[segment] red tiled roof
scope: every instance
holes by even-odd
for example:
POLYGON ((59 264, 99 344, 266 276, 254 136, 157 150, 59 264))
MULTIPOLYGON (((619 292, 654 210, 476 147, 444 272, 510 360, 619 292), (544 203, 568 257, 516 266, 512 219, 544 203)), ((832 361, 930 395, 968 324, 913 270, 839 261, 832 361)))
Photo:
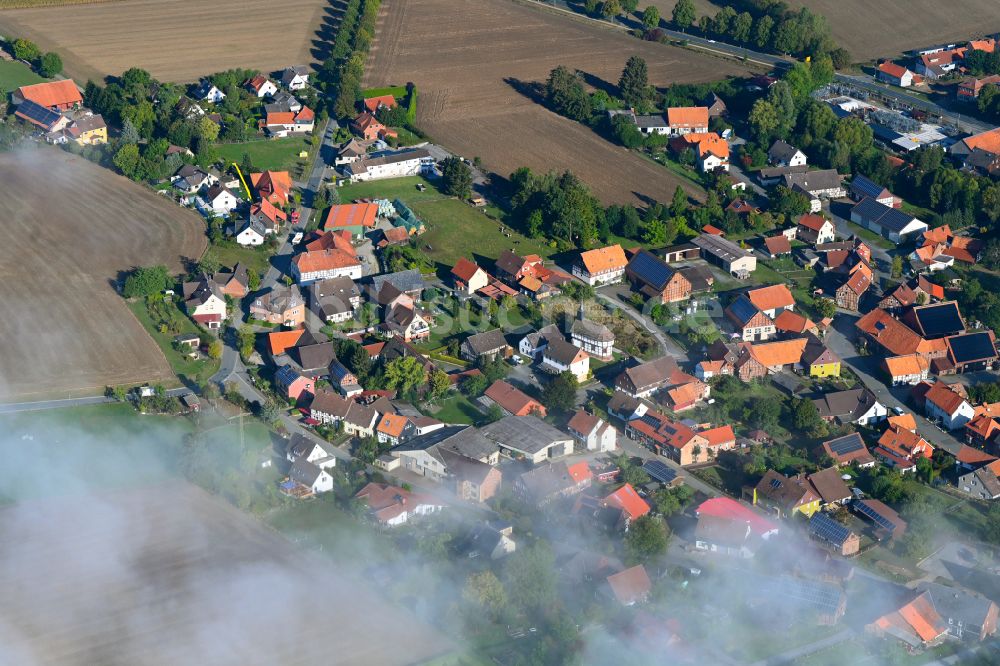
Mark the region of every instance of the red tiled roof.
POLYGON ((467 283, 471 280, 476 273, 481 269, 476 263, 466 258, 462 257, 456 263, 451 272, 454 276, 467 283))
POLYGON ((763 536, 779 531, 776 524, 740 503, 727 497, 718 497, 706 500, 695 510, 698 516, 704 515, 713 516, 735 521, 740 521, 749 524, 754 533, 759 536, 763 536))
POLYGON ((667 109, 667 119, 670 126, 676 128, 694 128, 707 127, 709 122, 709 114, 708 107, 672 107, 667 109))
POLYGON ((74 81, 70 79, 57 80, 19 87, 16 92, 19 97, 36 103, 46 108, 72 106, 83 102, 82 96, 74 81))
POLYGON ((526 416, 534 412, 543 417, 547 414, 543 405, 504 380, 496 380, 485 392, 485 396, 507 411, 516 416, 526 416))
POLYGON ((787 286, 783 284, 777 284, 747 291, 747 296, 753 305, 763 311, 772 310, 794 306, 795 302, 794 297, 787 286))
POLYGON ((377 111, 380 106, 384 106, 388 108, 393 108, 397 106, 397 103, 393 95, 382 95, 380 96, 370 97, 363 99, 363 105, 367 111, 373 114, 377 111))
POLYGON ((799 333, 803 333, 809 330, 815 329, 816 325, 810 320, 800 314, 790 310, 783 310, 774 320, 774 325, 777 330, 799 333))
POLYGON ((577 484, 584 482, 593 478, 593 474, 587 462, 585 460, 566 467, 570 476, 577 484))
POLYGON ((884 73, 885 73, 896 78, 902 78, 908 70, 904 67, 888 61, 878 65, 878 69, 884 73))
POLYGON ((954 390, 946 383, 939 381, 930 387, 924 397, 925 400, 937 406, 947 413, 952 414, 965 402, 965 398, 954 390))
POLYGON ((652 587, 651 581, 644 567, 640 564, 615 574, 608 576, 606 580, 617 600, 624 605, 630 605, 644 599, 649 593, 652 587))
POLYGON ((295 346, 304 333, 303 329, 275 332, 268 334, 268 342, 269 350, 272 355, 278 355, 285 352, 287 349, 295 346))
POLYGON ((770 254, 775 256, 783 254, 787 254, 791 252, 791 247, 789 239, 783 235, 778 235, 766 238, 764 242, 767 249, 770 254))
POLYGON ((982 463, 990 463, 998 459, 997 458, 979 449, 963 444, 959 450, 955 455, 956 461, 970 465, 982 463))
POLYGON ((642 499, 631 485, 627 483, 603 499, 603 505, 607 507, 611 507, 619 509, 629 516, 630 519, 634 520, 650 512, 650 506, 642 499))
POLYGON ((347 204, 331 206, 323 223, 323 229, 328 230, 340 228, 360 226, 366 228, 371 228, 375 227, 378 210, 378 205, 373 203, 364 203, 360 204, 347 204))
POLYGON ((801 215, 797 225, 819 232, 828 221, 820 215, 810 214, 801 215))
POLYGON ((717 447, 731 443, 735 443, 735 434, 731 425, 725 425, 701 431, 697 433, 707 440, 707 446, 712 447, 717 447))
POLYGON ((620 245, 616 244, 606 247, 582 252, 580 256, 580 260, 587 272, 593 275, 606 271, 624 268, 628 262, 624 252, 620 245))

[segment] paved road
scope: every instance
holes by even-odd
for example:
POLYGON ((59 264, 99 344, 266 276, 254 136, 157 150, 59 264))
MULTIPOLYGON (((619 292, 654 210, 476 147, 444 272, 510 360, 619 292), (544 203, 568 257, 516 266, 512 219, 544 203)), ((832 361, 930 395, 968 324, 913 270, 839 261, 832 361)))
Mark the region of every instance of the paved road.
POLYGON ((619 446, 622 450, 630 455, 639 457, 645 460, 657 460, 676 470, 679 476, 684 479, 685 484, 709 497, 719 497, 723 494, 716 488, 700 480, 675 462, 665 457, 657 455, 637 442, 626 437, 620 429, 618 441, 619 446))
POLYGON ((629 304, 623 301, 616 292, 612 291, 607 293, 597 292, 597 298, 612 308, 624 311, 628 316, 637 321, 657 340, 663 353, 687 360, 687 352, 681 346, 671 339, 657 326, 646 317, 637 311, 629 304))
MULTIPOLYGON (((113 399, 101 395, 84 397, 25 402, 17 403, 0 404, 0 414, 9 414, 14 413, 36 411, 114 403, 113 399)), ((168 389, 166 392, 168 396, 177 397, 191 393, 191 389, 185 388, 168 389)))
POLYGON ((879 377, 879 361, 882 355, 859 356, 852 342, 856 337, 855 323, 858 317, 840 312, 836 317, 833 325, 826 334, 825 341, 832 351, 840 357, 883 404, 891 410, 896 406, 913 413, 918 427, 918 433, 934 446, 942 448, 952 454, 956 454, 962 444, 958 439, 934 425, 905 403, 910 390, 909 386, 889 388, 879 377))

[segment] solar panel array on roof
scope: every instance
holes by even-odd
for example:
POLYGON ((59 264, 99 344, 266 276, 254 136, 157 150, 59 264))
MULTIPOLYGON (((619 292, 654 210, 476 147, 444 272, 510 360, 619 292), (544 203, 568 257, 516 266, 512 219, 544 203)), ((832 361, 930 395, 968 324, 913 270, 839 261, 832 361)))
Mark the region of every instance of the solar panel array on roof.
POLYGON ((658 460, 647 460, 643 465, 643 469, 654 479, 662 483, 667 484, 671 483, 677 476, 677 471, 658 460))
POLYGON ((925 337, 940 337, 964 332, 965 328, 961 318, 957 304, 954 301, 915 308, 913 312, 919 326, 925 337))
POLYGON ((842 546, 851 533, 850 529, 835 520, 825 513, 821 512, 816 512, 810 519, 809 526, 811 533, 820 538, 838 546, 842 546))
POLYGON ((952 337, 948 339, 948 344, 951 350, 954 361, 959 364, 993 358, 997 355, 993 341, 987 332, 977 332, 952 337))
POLYGON ((843 597, 843 591, 834 584, 817 581, 783 576, 779 588, 781 593, 790 598, 810 605, 819 610, 831 613, 837 613, 843 597))
POLYGON ((730 312, 744 325, 748 322, 758 313, 758 310, 744 293, 734 301, 730 306, 730 312))
POLYGON ((659 428, 661 421, 653 415, 645 414, 640 417, 640 421, 641 421, 655 428, 659 428))
POLYGON ((669 266, 647 251, 641 251, 633 257, 629 264, 630 271, 645 282, 658 289, 663 288, 667 283, 672 275, 673 271, 669 266))
POLYGON ((50 127, 60 118, 61 113, 44 107, 30 100, 26 100, 17 107, 17 114, 22 115, 30 121, 41 126, 50 127))
POLYGON ((864 445, 863 441, 857 433, 856 433, 832 440, 827 443, 831 451, 837 455, 844 455, 861 449, 864 445))
POLYGON ((880 527, 890 531, 894 531, 896 526, 895 524, 877 511, 865 501, 856 502, 857 510, 880 527))

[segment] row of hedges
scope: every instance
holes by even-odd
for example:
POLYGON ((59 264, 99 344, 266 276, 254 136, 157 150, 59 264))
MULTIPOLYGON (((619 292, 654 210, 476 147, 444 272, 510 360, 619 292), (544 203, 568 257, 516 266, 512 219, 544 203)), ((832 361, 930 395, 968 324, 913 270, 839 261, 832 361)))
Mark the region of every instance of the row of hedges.
POLYGON ((336 117, 354 116, 356 102, 361 98, 361 88, 360 83, 364 73, 365 60, 375 34, 375 24, 380 6, 380 0, 349 0, 329 58, 324 63, 322 70, 323 76, 328 79, 326 91, 333 101, 333 112, 336 117))

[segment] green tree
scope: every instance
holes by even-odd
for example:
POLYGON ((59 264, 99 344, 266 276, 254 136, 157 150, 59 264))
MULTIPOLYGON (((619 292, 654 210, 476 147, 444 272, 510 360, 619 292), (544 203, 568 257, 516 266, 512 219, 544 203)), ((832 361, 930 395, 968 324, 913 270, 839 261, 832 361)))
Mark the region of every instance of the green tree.
POLYGON ((658 27, 660 22, 660 14, 659 10, 656 6, 650 5, 643 11, 642 18, 643 25, 649 30, 653 29, 658 27))
POLYGON ((771 199, 772 205, 772 211, 786 215, 790 218, 810 212, 810 203, 808 197, 804 194, 779 184, 775 189, 771 199))
POLYGON ((903 260, 902 256, 897 255, 892 259, 891 266, 891 278, 898 278, 902 276, 903 268, 903 260))
POLYGON ((486 611, 494 618, 498 617, 506 607, 507 603, 506 593, 503 585, 493 572, 489 570, 471 574, 466 580, 463 590, 463 598, 486 611))
POLYGON ((659 246, 663 246, 667 244, 667 232, 666 223, 661 220, 654 219, 647 224, 643 235, 644 242, 650 245, 659 246))
POLYGON ((451 156, 441 161, 442 179, 442 188, 446 195, 467 198, 471 195, 473 178, 470 167, 462 160, 455 156, 451 156))
POLYGON ((836 315, 836 303, 832 299, 826 298, 821 298, 816 301, 815 306, 819 315, 824 318, 830 318, 836 315))
POLYGON ((619 92, 623 100, 633 107, 640 106, 648 97, 649 91, 647 63, 640 56, 631 56, 627 61, 618 83, 619 92))
POLYGON ((749 115, 749 120, 752 132, 758 141, 766 145, 773 137, 779 126, 780 122, 778 111, 772 103, 765 99, 758 99, 754 104, 749 115))
POLYGON ((248 358, 253 355, 256 337, 253 330, 247 325, 242 325, 237 332, 237 348, 240 354, 244 358, 248 358))
POLYGON ((40 57, 41 52, 38 46, 33 42, 27 39, 19 38, 14 41, 12 46, 14 58, 32 63, 40 57))
POLYGON ((551 550, 544 542, 540 541, 526 548, 519 548, 505 560, 503 576, 507 586, 508 597, 528 612, 538 611, 551 608, 557 599, 555 559, 551 550))
POLYGON ((551 410, 557 410, 568 411, 576 405, 576 393, 578 386, 577 378, 569 371, 564 371, 548 381, 542 390, 542 402, 551 410))
POLYGON ((758 19, 753 31, 753 42, 756 47, 763 48, 769 45, 771 39, 771 35, 774 27, 774 19, 769 15, 764 15, 758 19))
POLYGON ((157 295, 167 289, 170 282, 170 277, 167 267, 162 265, 137 268, 127 276, 122 289, 122 295, 126 298, 131 298, 157 295))
POLYGON ((793 424, 799 430, 805 432, 810 432, 817 428, 822 422, 817 408, 811 399, 804 398, 796 400, 792 410, 793 414, 793 424))
POLYGON ((735 10, 731 7, 725 6, 717 12, 716 16, 712 19, 712 31, 719 36, 727 36, 730 32, 732 23, 736 16, 735 10))
POLYGON ((745 43, 749 42, 753 25, 753 18, 751 14, 747 12, 742 12, 733 19, 730 32, 733 41, 740 43, 745 43))
POLYGON ((199 119, 197 129, 197 136, 201 139, 209 142, 214 141, 218 138, 220 127, 212 119, 207 116, 204 116, 199 119))
POLYGON ((216 338, 211 341, 208 346, 208 354, 211 359, 216 360, 221 359, 223 352, 223 345, 222 341, 216 338))
POLYGON ((414 357, 405 357, 392 360, 385 367, 385 381, 388 388, 398 390, 402 392, 407 392, 423 384, 426 379, 426 371, 418 359, 414 357))
POLYGON ((251 291, 257 291, 260 287, 261 279, 259 274, 257 270, 252 268, 247 268, 247 275, 248 289, 251 291))
POLYGON ((584 88, 579 76, 564 66, 560 65, 551 71, 546 84, 546 99, 548 104, 555 112, 577 121, 585 121, 590 118, 592 111, 590 99, 584 88))
POLYGON ((627 560, 631 563, 636 564, 644 562, 665 552, 669 541, 669 532, 665 522, 659 517, 647 514, 632 522, 625 536, 624 543, 627 560))
POLYGON ((39 63, 39 74, 47 78, 53 77, 61 73, 63 69, 63 63, 58 53, 52 52, 48 52, 41 56, 39 63))
POLYGON ((622 11, 626 14, 632 14, 636 12, 638 5, 638 0, 620 0, 622 11))
POLYGON ((617 0, 606 0, 602 3, 601 10, 602 14, 605 18, 613 20, 616 17, 622 13, 621 3, 617 0))
POLYGON ((504 411, 498 404, 494 403, 489 406, 486 413, 485 422, 488 423, 494 423, 504 417, 504 411))
POLYGON ((471 397, 480 397, 491 383, 482 375, 470 375, 463 380, 460 386, 462 392, 471 397))
POLYGON ((118 151, 113 158, 113 162, 122 174, 131 179, 135 180, 140 159, 139 151, 137 145, 133 144, 124 144, 118 151))
POLYGON ((451 384, 448 374, 439 369, 436 369, 430 374, 429 381, 430 392, 433 397, 440 397, 444 395, 450 390, 451 384))
POLYGON ((682 31, 687 29, 695 22, 696 16, 696 9, 692 0, 678 0, 672 11, 672 20, 675 26, 682 31))

